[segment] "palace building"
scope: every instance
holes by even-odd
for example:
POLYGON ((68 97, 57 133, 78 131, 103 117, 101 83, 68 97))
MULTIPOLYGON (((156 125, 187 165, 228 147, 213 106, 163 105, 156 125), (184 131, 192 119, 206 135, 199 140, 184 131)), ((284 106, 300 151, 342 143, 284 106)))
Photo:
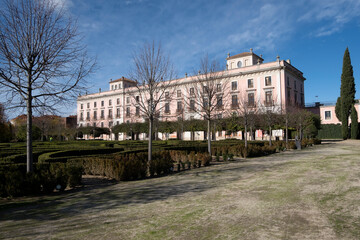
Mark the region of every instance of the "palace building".
MULTIPOLYGON (((276 109, 272 106, 276 106, 280 109, 289 104, 294 104, 304 106, 304 83, 305 79, 302 72, 292 65, 290 60, 280 60, 279 56, 275 57, 275 61, 265 62, 261 55, 257 55, 250 48, 250 52, 246 52, 231 56, 228 54, 226 61, 226 69, 218 73, 223 78, 219 80, 218 89, 227 99, 221 99, 222 107, 218 109, 217 116, 222 117, 227 115, 240 100, 246 98, 247 103, 255 108, 265 108, 276 109)), ((87 126, 106 127, 110 128, 117 124, 125 123, 142 122, 146 120, 139 113, 139 109, 133 101, 134 95, 137 91, 136 82, 125 77, 122 77, 118 79, 109 81, 109 91, 100 91, 95 93, 79 96, 77 102, 77 108, 78 126, 87 126)), ((199 71, 199 75, 189 76, 187 74, 182 78, 175 79, 171 80, 172 90, 171 97, 162 103, 162 107, 160 110, 159 119, 163 121, 176 121, 180 115, 184 120, 193 119, 202 119, 201 115, 194 111, 184 102, 190 98, 193 90, 188 86, 203 74, 199 71)), ((195 139, 201 140, 204 139, 204 133, 198 132, 195 139)), ((181 139, 190 139, 189 133, 184 132, 181 139)), ((126 134, 119 134, 118 139, 122 140, 127 138, 126 134)), ((222 139, 225 134, 218 132, 216 139, 222 139)), ((256 138, 263 138, 262 133, 260 131, 256 133, 256 138)), ((276 135, 283 134, 275 131, 273 137, 282 137, 276 135)), ((241 132, 231 137, 241 138, 241 132)), ((170 138, 177 138, 176 133, 170 134, 170 138)), ((115 139, 113 134, 105 138, 115 139)), ((145 134, 140 138, 146 139, 145 134)))

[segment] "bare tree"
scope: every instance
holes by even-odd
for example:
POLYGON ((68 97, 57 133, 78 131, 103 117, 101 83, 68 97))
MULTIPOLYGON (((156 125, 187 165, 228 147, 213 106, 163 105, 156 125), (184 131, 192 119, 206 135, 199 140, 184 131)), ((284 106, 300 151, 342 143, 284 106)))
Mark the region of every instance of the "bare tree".
POLYGON ((237 104, 232 103, 232 111, 237 113, 237 114, 240 118, 244 127, 244 132, 245 132, 244 136, 245 144, 245 149, 247 149, 248 143, 247 135, 249 127, 254 125, 253 121, 255 120, 254 117, 257 113, 258 110, 257 105, 259 105, 255 100, 255 94, 251 92, 250 92, 245 94, 245 93, 241 94, 239 100, 237 104))
POLYGON ((84 79, 94 69, 94 61, 88 58, 84 47, 78 34, 75 22, 66 15, 64 8, 58 5, 54 1, 42 0, 5 0, 3 8, 0 12, 0 85, 8 108, 26 108, 27 114, 27 172, 32 171, 32 138, 31 134, 33 109, 46 108, 51 111, 56 111, 56 104, 67 101, 71 97, 77 96, 80 84, 84 79))
POLYGON ((263 126, 268 129, 269 133, 269 146, 272 146, 272 133, 273 127, 278 121, 279 115, 281 112, 281 108, 272 97, 266 99, 262 105, 261 103, 259 107, 259 111, 262 116, 262 118, 263 126))
POLYGON ((185 103, 189 108, 189 110, 194 112, 201 116, 205 120, 207 121, 207 131, 208 151, 211 156, 211 122, 216 119, 218 115, 223 113, 223 109, 226 101, 228 92, 230 92, 225 90, 228 86, 228 81, 225 75, 225 71, 222 71, 218 63, 215 61, 210 62, 207 55, 200 60, 200 69, 198 73, 195 73, 195 75, 186 86, 187 95, 185 99, 185 103))
POLYGON ((148 164, 150 164, 152 157, 152 142, 153 126, 154 120, 160 116, 160 112, 171 100, 175 87, 174 83, 170 80, 175 77, 173 65, 171 63, 169 57, 164 54, 160 44, 156 45, 153 41, 152 45, 148 43, 141 48, 140 48, 134 53, 133 58, 134 66, 130 73, 130 78, 136 82, 136 90, 129 91, 128 93, 132 98, 132 104, 140 114, 137 114, 142 116, 149 121, 149 126, 148 133, 149 137, 148 146, 148 164))

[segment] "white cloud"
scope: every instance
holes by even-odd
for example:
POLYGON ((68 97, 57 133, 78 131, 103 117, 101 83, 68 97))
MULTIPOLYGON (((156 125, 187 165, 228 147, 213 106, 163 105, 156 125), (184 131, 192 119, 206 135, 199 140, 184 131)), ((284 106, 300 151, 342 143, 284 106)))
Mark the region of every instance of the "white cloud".
POLYGON ((298 18, 298 21, 312 24, 315 23, 322 23, 326 25, 320 27, 314 32, 311 34, 318 37, 330 35, 340 31, 347 23, 360 16, 360 0, 308 0, 310 1, 305 1, 304 5, 306 13, 298 18))
POLYGON ((286 14, 286 7, 272 4, 264 4, 255 15, 256 17, 250 20, 236 31, 238 33, 231 34, 228 38, 231 44, 237 44, 241 43, 243 45, 253 44, 255 49, 263 49, 270 50, 274 49, 278 42, 287 38, 286 35, 293 30, 286 14))

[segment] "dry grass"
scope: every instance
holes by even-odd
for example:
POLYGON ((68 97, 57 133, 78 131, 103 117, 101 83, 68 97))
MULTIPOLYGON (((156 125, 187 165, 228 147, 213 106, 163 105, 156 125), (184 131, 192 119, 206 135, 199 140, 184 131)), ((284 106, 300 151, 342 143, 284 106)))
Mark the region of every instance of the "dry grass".
POLYGON ((300 151, 294 151, 277 154, 271 156, 223 164, 184 172, 164 177, 132 182, 112 183, 104 183, 98 187, 86 188, 82 190, 53 196, 0 201, 0 239, 6 239, 135 239, 360 239, 360 141, 345 141, 318 146, 300 151))

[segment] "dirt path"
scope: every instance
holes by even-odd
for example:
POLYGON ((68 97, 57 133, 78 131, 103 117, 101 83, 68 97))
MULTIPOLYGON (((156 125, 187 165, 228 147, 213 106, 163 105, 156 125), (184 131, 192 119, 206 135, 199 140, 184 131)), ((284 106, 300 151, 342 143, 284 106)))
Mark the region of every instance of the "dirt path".
POLYGON ((260 158, 256 158, 187 171, 164 177, 132 182, 112 183, 102 181, 95 184, 88 184, 86 188, 60 195, 32 198, 27 198, 0 202, 0 239, 47 239, 51 238, 62 239, 359 239, 360 233, 360 141, 345 141, 325 144, 300 151, 291 151, 260 158))

